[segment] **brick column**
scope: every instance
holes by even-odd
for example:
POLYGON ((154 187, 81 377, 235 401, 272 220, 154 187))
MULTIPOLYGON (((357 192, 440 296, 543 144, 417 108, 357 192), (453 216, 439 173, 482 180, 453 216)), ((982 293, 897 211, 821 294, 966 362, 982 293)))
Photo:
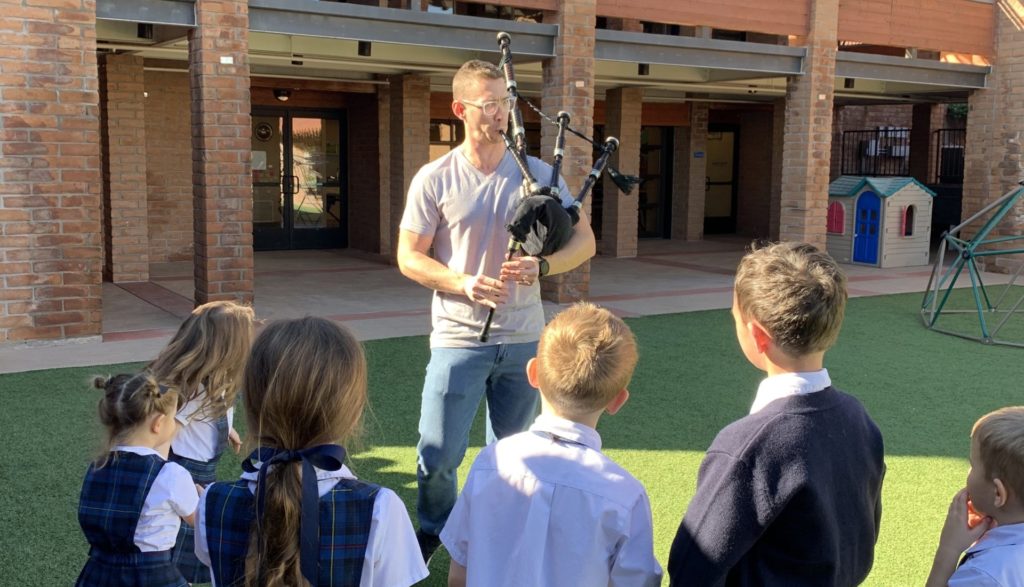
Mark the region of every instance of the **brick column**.
POLYGON ((672 205, 672 240, 698 241, 703 239, 703 234, 706 191, 706 149, 708 130, 708 102, 691 102, 690 127, 681 132, 682 140, 677 143, 676 175, 682 179, 683 190, 672 205))
POLYGON ((195 254, 194 258, 195 300, 197 304, 218 300, 252 301, 254 292, 251 161, 251 111, 248 57, 248 0, 196 0, 196 27, 189 34, 189 70, 192 106, 192 141, 195 254))
MULTIPOLYGON (((398 227, 392 225, 392 202, 390 153, 391 131, 390 119, 391 115, 390 92, 387 86, 379 85, 376 93, 378 120, 378 171, 377 175, 379 184, 377 192, 380 203, 378 210, 378 215, 375 219, 379 238, 378 245, 378 251, 382 256, 390 258, 395 255, 396 240, 398 227)), ((398 204, 403 208, 404 200, 398 204)))
POLYGON ((772 154, 770 200, 769 205, 769 238, 775 242, 780 238, 781 194, 784 145, 785 121, 785 100, 781 99, 774 102, 772 126, 772 154))
POLYGON ((910 137, 910 153, 909 166, 911 176, 924 183, 934 182, 935 160, 935 147, 933 143, 934 131, 939 128, 932 125, 935 118, 933 114, 935 110, 944 109, 946 105, 928 104, 914 104, 912 108, 912 119, 910 137))
POLYGON ((102 268, 100 139, 95 3, 69 0, 58 2, 5 2, 0 37, 0 244, 0 342, 95 336, 101 334, 101 290, 102 268))
POLYGON ((779 233, 781 239, 808 242, 820 248, 825 249, 826 218, 831 149, 831 140, 839 0, 813 0, 810 9, 809 37, 805 40, 808 51, 804 66, 804 75, 790 77, 787 86, 779 233))
MULTIPOLYGON (((596 9, 596 0, 566 0, 559 2, 559 11, 544 14, 544 22, 558 24, 559 34, 555 40, 555 57, 543 63, 543 110, 551 115, 563 110, 571 114, 573 127, 591 136, 593 127, 594 95, 594 56, 596 9)), ((575 270, 542 279, 542 298, 559 303, 566 303, 586 298, 589 292, 589 278, 590 264, 588 260, 575 270)), ((582 185, 594 161, 591 147, 583 142, 572 137, 567 137, 562 169, 563 176, 574 195, 582 185)), ((544 124, 541 133, 541 153, 548 154, 552 152, 557 129, 552 125, 544 124)), ((587 197, 585 209, 589 212, 591 199, 587 197)))
POLYGON ((105 232, 105 257, 104 277, 116 283, 124 282, 149 281, 149 246, 148 237, 144 78, 143 57, 127 55, 105 55, 100 65, 102 126, 103 140, 103 189, 105 232))
MULTIPOLYGON (((1008 18, 1005 11, 997 8, 997 16, 994 65, 987 81, 987 89, 973 91, 968 102, 969 106, 966 135, 965 172, 963 187, 962 218, 966 219, 1013 188, 1024 178, 1024 164, 1021 145, 1024 140, 1024 35, 1020 34, 1015 21, 1008 18)), ((1020 235, 1024 225, 1024 202, 1019 202, 989 237, 1020 235)), ((986 269, 1004 272, 1015 271, 1020 259, 1018 254, 1016 259, 1005 257, 985 259, 986 269)), ((984 221, 978 221, 970 226, 973 230, 963 235, 969 237, 984 221)), ((1011 247, 1019 247, 1020 241, 1008 243, 1011 247)))
POLYGON ((429 161, 430 81, 428 77, 419 75, 391 75, 388 92, 390 96, 390 138, 389 142, 390 164, 384 168, 390 170, 390 218, 386 233, 393 241, 392 255, 397 247, 397 236, 408 190, 412 179, 422 165, 429 161))
MULTIPOLYGON (((605 136, 614 136, 620 140, 620 148, 613 155, 609 163, 624 174, 639 175, 641 136, 641 116, 643 96, 643 88, 616 88, 607 91, 605 98, 606 117, 605 136)), ((622 193, 606 174, 603 180, 603 206, 601 254, 619 257, 634 257, 637 253, 638 225, 638 199, 635 192, 628 196, 622 193)))

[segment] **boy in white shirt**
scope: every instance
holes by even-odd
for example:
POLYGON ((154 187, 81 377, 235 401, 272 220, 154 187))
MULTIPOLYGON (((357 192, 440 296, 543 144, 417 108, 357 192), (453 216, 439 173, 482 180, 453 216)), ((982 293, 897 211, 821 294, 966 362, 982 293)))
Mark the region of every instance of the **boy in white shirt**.
POLYGON ((542 412, 528 431, 505 438, 485 448, 474 462, 462 492, 440 536, 452 559, 448 585, 523 586, 607 585, 660 586, 662 571, 653 554, 653 534, 649 499, 642 484, 601 452, 601 439, 595 428, 602 413, 616 414, 630 396, 626 387, 637 362, 636 342, 629 328, 609 311, 582 302, 559 314, 542 332, 537 356, 526 365, 529 383, 540 390, 542 412))

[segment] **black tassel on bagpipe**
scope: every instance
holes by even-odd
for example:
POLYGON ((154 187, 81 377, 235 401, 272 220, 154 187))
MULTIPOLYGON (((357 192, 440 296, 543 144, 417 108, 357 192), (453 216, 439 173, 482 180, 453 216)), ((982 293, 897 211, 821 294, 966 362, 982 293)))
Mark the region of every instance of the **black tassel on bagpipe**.
MULTIPOLYGON (((518 104, 520 100, 511 57, 511 36, 505 32, 499 32, 497 38, 501 54, 501 66, 509 96, 515 101, 510 113, 511 135, 501 132, 505 146, 512 156, 523 177, 523 197, 518 205, 512 222, 505 227, 511 233, 506 258, 508 262, 520 250, 531 256, 546 256, 562 248, 571 238, 575 224, 579 221, 583 201, 606 169, 616 186, 627 195, 640 180, 636 177, 622 174, 608 165, 609 158, 619 145, 619 140, 610 136, 601 144, 569 127, 571 115, 561 110, 553 120, 528 101, 523 100, 544 119, 557 125, 552 172, 548 185, 540 184, 529 169, 524 126, 518 104), (563 207, 560 198, 559 178, 564 152, 566 131, 591 143, 599 154, 581 189, 568 207, 563 207)), ((480 342, 487 342, 495 310, 491 308, 479 336, 480 342)))

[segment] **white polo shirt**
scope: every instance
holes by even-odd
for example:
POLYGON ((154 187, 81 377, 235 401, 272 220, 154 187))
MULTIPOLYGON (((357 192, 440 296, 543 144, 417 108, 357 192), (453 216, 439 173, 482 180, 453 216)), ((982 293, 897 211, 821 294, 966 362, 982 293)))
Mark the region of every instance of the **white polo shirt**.
MULTIPOLYGON (((190 474, 177 463, 165 462, 153 482, 145 499, 136 528, 133 543, 143 552, 157 552, 169 550, 174 547, 177 535, 184 516, 188 516, 196 512, 199 496, 190 474)), ((163 456, 153 449, 146 446, 118 446, 113 450, 132 453, 143 456, 154 455, 163 456)))
POLYGON ((823 390, 832 385, 827 369, 822 369, 818 371, 810 372, 784 373, 765 378, 760 384, 753 404, 749 413, 753 414, 758 412, 774 400, 795 395, 808 394, 823 390))
POLYGON ((528 431, 508 437, 485 448, 474 462, 464 488, 440 536, 453 560, 467 568, 467 585, 494 587, 530 587, 578 585, 643 587, 660 585, 662 571, 653 554, 653 529, 648 495, 640 482, 601 452, 601 440, 597 431, 585 425, 542 413, 528 431))

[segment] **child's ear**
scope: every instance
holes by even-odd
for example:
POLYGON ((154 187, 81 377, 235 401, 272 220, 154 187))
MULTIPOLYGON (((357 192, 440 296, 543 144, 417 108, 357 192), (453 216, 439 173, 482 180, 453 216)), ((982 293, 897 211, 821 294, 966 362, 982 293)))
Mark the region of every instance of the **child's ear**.
POLYGON ((1001 479, 995 477, 992 481, 995 489, 995 496, 993 504, 996 508, 1002 508, 1007 504, 1009 497, 1007 488, 1001 479))
POLYGON ((531 358, 528 362, 526 368, 527 378, 530 385, 539 390, 538 365, 537 358, 531 358))
POLYGON ((611 415, 616 414, 628 400, 630 395, 628 389, 623 388, 612 400, 605 408, 605 412, 611 415))
POLYGON ((150 427, 150 431, 154 434, 159 435, 168 424, 169 426, 168 418, 172 418, 174 417, 163 413, 157 413, 153 418, 150 427))
POLYGON ((755 320, 747 321, 747 326, 753 338, 758 352, 763 354, 766 353, 772 341, 771 335, 767 331, 760 323, 755 320))

